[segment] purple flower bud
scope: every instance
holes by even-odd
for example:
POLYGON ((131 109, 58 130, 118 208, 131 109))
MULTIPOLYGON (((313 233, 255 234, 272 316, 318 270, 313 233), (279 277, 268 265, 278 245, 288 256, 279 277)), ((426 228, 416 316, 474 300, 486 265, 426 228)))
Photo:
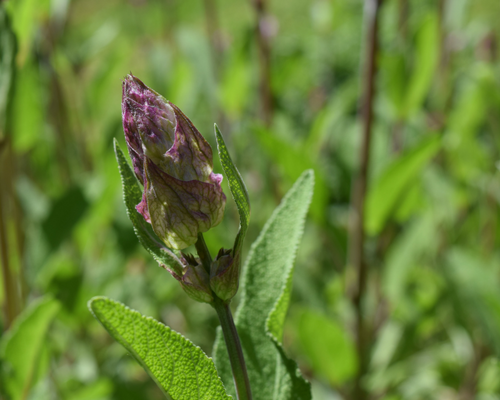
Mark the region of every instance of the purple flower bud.
POLYGON ((194 244, 198 238, 198 234, 207 231, 222 221, 226 198, 221 188, 222 175, 213 173, 212 150, 210 146, 186 116, 173 104, 145 85, 142 81, 130 74, 123 81, 122 115, 125 137, 135 174, 144 187, 142 200, 136 207, 137 211, 151 224, 155 232, 169 248, 182 249, 194 244))

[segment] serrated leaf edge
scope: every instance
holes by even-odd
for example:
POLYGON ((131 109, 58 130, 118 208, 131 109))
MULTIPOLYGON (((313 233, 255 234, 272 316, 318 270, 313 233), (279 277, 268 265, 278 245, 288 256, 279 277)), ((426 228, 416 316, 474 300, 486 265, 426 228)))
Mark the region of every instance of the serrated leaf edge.
POLYGON ((218 153, 220 161, 228 182, 232 197, 236 204, 240 220, 238 232, 233 247, 233 257, 240 251, 247 231, 250 217, 251 209, 247 188, 239 171, 233 162, 226 145, 223 137, 216 123, 214 124, 214 128, 217 144, 218 153), (228 173, 228 169, 222 161, 223 155, 226 156, 231 165, 231 166, 234 171, 230 171, 231 175, 234 175, 238 185, 238 188, 234 188, 228 173), (245 213, 237 201, 235 193, 238 189, 240 189, 246 202, 248 209, 248 213, 245 213))
MULTIPOLYGON (((253 254, 260 243, 263 239, 264 235, 261 234, 268 230, 273 220, 274 215, 278 213, 282 209, 286 203, 286 200, 293 195, 300 185, 299 182, 303 181, 307 178, 311 176, 312 182, 314 185, 314 170, 308 169, 302 173, 302 174, 297 180, 292 187, 286 194, 283 198, 280 203, 275 209, 270 217, 266 222, 259 235, 256 241, 252 243, 252 244, 245 261, 244 270, 242 280, 243 281, 247 280, 248 269, 247 265, 253 254)), ((247 293, 243 292, 240 300, 240 304, 244 304, 246 300, 246 294, 247 293)), ((294 255, 292 259, 292 264, 295 260, 296 254, 298 247, 300 243, 298 243, 294 250, 294 255)), ((271 314, 275 310, 276 306, 281 298, 280 296, 274 306, 270 313, 271 314)), ((302 222, 302 230, 301 235, 303 234, 304 228, 304 223, 306 218, 304 216, 304 220, 302 222)), ((308 202, 308 207, 310 206, 312 199, 312 193, 308 202)), ((266 328, 267 326, 267 319, 266 321, 266 328)))

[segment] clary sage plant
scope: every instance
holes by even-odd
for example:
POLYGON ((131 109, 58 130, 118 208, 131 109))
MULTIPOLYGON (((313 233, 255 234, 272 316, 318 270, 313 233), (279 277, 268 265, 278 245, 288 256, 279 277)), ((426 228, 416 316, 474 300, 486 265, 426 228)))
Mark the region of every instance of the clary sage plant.
POLYGON ((215 126, 219 157, 240 217, 240 227, 231 249, 220 249, 213 260, 202 235, 222 221, 227 199, 221 188, 222 176, 213 172, 213 154, 210 145, 180 109, 130 74, 123 80, 122 119, 128 151, 132 164, 132 169, 115 141, 115 150, 123 185, 125 204, 138 239, 158 263, 173 276, 192 299, 209 304, 215 309, 221 323, 214 349, 215 362, 209 358, 194 344, 164 325, 105 297, 95 297, 88 303, 92 313, 147 371, 167 396, 173 399, 225 399, 232 395, 241 400, 256 399, 311 399, 310 386, 301 376, 295 363, 287 357, 281 345, 284 321, 290 297, 294 256, 312 194, 313 176, 309 170, 300 177, 271 217, 251 249, 242 276, 242 295, 234 323, 229 303, 237 292, 240 285, 242 247, 250 216, 249 196, 240 174, 232 162, 219 129, 215 126), (184 252, 193 244, 197 255, 184 252))

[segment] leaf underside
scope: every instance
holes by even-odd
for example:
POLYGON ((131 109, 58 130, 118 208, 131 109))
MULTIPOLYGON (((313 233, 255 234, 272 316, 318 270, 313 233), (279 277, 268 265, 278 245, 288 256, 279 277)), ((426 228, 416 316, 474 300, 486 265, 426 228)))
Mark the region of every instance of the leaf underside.
MULTIPOLYGON (((302 174, 270 218, 257 240, 252 246, 244 271, 242 282, 242 298, 235 317, 235 321, 241 340, 254 399, 290 400, 295 399, 311 399, 310 384, 301 376, 296 364, 286 356, 280 343, 283 332, 283 325, 290 298, 293 272, 293 264, 297 248, 303 233, 304 221, 312 198, 314 178, 313 172, 309 170, 302 174)), ((214 356, 217 369, 230 394, 234 394, 231 371, 222 335, 219 328, 214 349, 214 356)))

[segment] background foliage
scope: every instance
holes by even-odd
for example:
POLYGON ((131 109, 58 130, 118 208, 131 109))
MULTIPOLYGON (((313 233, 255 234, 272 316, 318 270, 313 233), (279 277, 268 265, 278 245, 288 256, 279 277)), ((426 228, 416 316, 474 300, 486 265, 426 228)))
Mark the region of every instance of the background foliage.
MULTIPOLYGON (((350 292, 353 272, 348 259, 348 228, 352 181, 359 166, 360 120, 364 32, 362 0, 181 0, 8 0, 0 3, 0 217, 2 332, 0 351, 3 391, 14 399, 161 399, 163 395, 142 369, 93 319, 85 304, 94 295, 106 295, 158 319, 185 335, 209 354, 215 337, 216 316, 209 306, 189 300, 176 282, 138 245, 123 204, 120 178, 113 151, 113 137, 125 148, 121 124, 121 80, 129 71, 180 107, 216 149, 212 123, 217 122, 249 190, 252 216, 243 255, 287 190, 305 169, 315 169, 316 188, 297 261, 290 310, 285 327, 284 347, 312 382, 314 399, 349 399, 357 376, 373 399, 500 399, 500 285, 499 222, 500 76, 498 53, 500 3, 496 0, 385 0, 380 8, 373 133, 364 226, 367 236, 363 252, 369 271, 364 313, 367 324, 368 359, 361 360, 355 346, 355 315, 350 292)), ((232 245, 239 221, 235 204, 229 201, 223 223, 204 236, 212 252, 232 245)))

